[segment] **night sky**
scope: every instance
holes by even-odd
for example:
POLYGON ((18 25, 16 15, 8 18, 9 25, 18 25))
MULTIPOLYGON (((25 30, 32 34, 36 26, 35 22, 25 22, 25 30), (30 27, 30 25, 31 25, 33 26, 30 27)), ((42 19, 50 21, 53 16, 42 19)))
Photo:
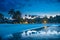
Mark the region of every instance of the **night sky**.
POLYGON ((1 12, 6 16, 8 16, 8 14, 7 14, 9 10, 13 8, 13 9, 18 10, 22 12, 22 14, 26 14, 37 15, 53 15, 60 14, 60 0, 0 0, 0 12, 1 12))

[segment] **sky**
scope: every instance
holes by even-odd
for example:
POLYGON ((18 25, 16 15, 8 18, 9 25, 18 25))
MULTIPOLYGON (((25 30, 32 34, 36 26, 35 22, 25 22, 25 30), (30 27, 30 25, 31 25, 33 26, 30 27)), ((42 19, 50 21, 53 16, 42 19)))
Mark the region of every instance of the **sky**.
POLYGON ((60 13, 60 0, 0 0, 0 12, 1 12, 6 16, 8 16, 8 11, 11 9, 19 10, 22 14, 26 14, 37 15, 49 15, 47 16, 52 15, 59 15, 60 13))

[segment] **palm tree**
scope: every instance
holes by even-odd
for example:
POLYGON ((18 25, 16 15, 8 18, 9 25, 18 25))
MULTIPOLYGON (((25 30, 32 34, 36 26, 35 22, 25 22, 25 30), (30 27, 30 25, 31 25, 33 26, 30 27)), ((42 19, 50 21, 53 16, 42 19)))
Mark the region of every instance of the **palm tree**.
POLYGON ((53 23, 54 21, 53 17, 51 15, 48 21, 49 23, 53 23))
POLYGON ((15 13, 14 9, 10 9, 9 13, 7 13, 11 15, 9 16, 13 16, 15 13))
POLYGON ((19 16, 21 19, 21 12, 20 11, 16 11, 12 18, 17 19, 19 16))
POLYGON ((16 13, 14 9, 10 9, 9 13, 7 13, 11 15, 10 16, 14 19, 18 20, 19 21, 21 17, 21 12, 20 11, 16 11, 16 13))
POLYGON ((25 21, 27 18, 26 19, 27 15, 28 14, 25 14, 25 21))
POLYGON ((31 15, 28 16, 31 17, 31 15))
POLYGON ((16 11, 16 15, 21 17, 21 12, 20 11, 16 11))
POLYGON ((21 12, 20 11, 16 11, 14 16, 12 16, 16 18, 14 19, 17 19, 19 23, 21 20, 21 12))
POLYGON ((27 14, 25 14, 25 17, 27 17, 27 14))

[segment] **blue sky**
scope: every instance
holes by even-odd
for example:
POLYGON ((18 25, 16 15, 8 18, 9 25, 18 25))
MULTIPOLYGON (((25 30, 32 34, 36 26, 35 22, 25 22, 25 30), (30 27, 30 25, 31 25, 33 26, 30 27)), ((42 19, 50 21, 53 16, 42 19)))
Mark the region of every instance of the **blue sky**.
POLYGON ((3 12, 4 15, 8 16, 7 12, 12 8, 16 10, 18 10, 22 12, 22 14, 29 14, 34 15, 32 14, 37 15, 47 15, 45 14, 50 15, 60 14, 60 0, 0 0, 0 12, 3 12))

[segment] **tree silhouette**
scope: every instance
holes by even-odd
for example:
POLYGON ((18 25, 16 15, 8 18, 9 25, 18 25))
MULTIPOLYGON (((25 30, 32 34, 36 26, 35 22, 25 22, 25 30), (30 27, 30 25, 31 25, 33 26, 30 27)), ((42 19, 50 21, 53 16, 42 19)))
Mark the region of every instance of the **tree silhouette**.
POLYGON ((25 14, 25 17, 27 17, 27 14, 25 14))
POLYGON ((51 15, 48 21, 49 23, 53 23, 53 17, 51 15))
POLYGON ((31 17, 31 15, 28 16, 31 17))
POLYGON ((11 14, 9 15, 13 18, 12 19, 18 20, 15 22, 20 23, 21 19, 21 12, 19 10, 15 11, 14 9, 10 9, 9 13, 7 14, 11 14))
POLYGON ((20 17, 21 19, 21 12, 20 11, 16 11, 13 16, 12 18, 16 19, 20 17))
POLYGON ((0 14, 0 20, 3 20, 4 18, 4 16, 1 12, 0 14))
POLYGON ((15 10, 14 9, 10 9, 9 13, 7 13, 11 15, 9 16, 14 16, 15 12, 15 10))
POLYGON ((12 16, 16 18, 14 19, 17 19, 19 23, 21 20, 21 12, 20 11, 16 11, 14 16, 12 16))

